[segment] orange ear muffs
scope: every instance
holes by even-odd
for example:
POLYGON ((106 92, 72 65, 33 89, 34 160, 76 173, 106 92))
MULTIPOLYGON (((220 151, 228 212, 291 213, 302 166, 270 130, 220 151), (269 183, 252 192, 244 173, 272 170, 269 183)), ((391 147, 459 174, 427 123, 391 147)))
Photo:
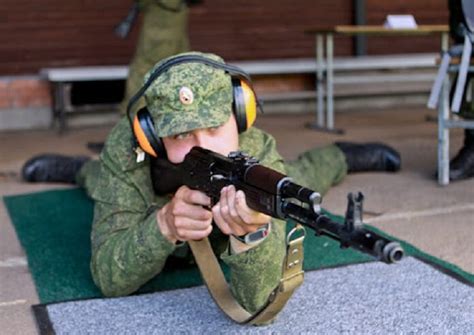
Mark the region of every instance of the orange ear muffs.
POLYGON ((239 133, 242 133, 251 127, 255 121, 258 107, 262 110, 262 107, 257 100, 256 95, 252 87, 250 76, 240 68, 198 55, 183 55, 167 60, 152 72, 143 86, 132 96, 127 105, 127 113, 128 119, 136 140, 143 151, 151 156, 159 158, 167 158, 166 151, 161 138, 157 137, 152 118, 147 109, 143 108, 137 112, 135 117, 132 118, 133 106, 145 93, 145 92, 160 75, 171 67, 180 64, 194 62, 205 64, 215 68, 224 70, 232 77, 233 93, 233 111, 236 118, 239 133))
POLYGON ((257 102, 256 97, 253 90, 245 81, 238 78, 232 79, 234 100, 233 101, 233 108, 238 128, 238 132, 241 133, 245 131, 251 127, 255 121, 257 112, 257 102))
POLYGON ((156 132, 154 127, 154 123, 152 118, 146 107, 143 107, 137 112, 133 122, 133 130, 138 143, 141 149, 148 154, 156 158, 166 158, 166 151, 163 144, 162 140, 156 136, 156 132))

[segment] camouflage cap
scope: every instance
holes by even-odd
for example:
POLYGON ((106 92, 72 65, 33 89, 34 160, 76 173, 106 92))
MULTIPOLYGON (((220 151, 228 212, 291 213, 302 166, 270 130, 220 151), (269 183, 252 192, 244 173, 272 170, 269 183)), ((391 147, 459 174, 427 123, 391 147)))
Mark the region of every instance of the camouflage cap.
MULTIPOLYGON (((186 132, 196 129, 215 127, 222 125, 228 120, 232 112, 232 102, 233 98, 231 78, 225 71, 199 62, 186 62, 172 66, 156 78, 144 94, 148 109, 152 116, 155 124, 155 128, 158 136, 164 137, 186 132)), ((199 55, 224 63, 222 59, 215 55, 192 52, 178 55, 168 58, 156 64, 152 70, 145 77, 145 82, 154 70, 166 61, 182 55, 199 55)))

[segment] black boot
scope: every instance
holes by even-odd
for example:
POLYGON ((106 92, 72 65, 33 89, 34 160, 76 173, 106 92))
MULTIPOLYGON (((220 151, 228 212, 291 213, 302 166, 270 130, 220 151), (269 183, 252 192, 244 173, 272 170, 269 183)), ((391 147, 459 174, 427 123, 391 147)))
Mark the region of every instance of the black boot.
POLYGON ((81 156, 66 156, 54 154, 42 154, 44 155, 39 155, 32 158, 27 161, 22 168, 22 176, 25 181, 32 182, 58 182, 74 184, 76 175, 85 162, 89 160, 89 157, 81 156))
POLYGON ((94 153, 101 153, 104 147, 104 142, 88 142, 86 147, 94 153))
POLYGON ((392 148, 384 144, 378 143, 367 143, 361 144, 346 142, 336 142, 335 145, 339 147, 345 156, 348 167, 348 172, 379 171, 383 171, 394 172, 399 170, 401 166, 401 159, 399 153, 392 148))
POLYGON ((465 129, 465 133, 464 144, 456 156, 451 160, 450 165, 449 177, 451 181, 455 181, 464 179, 469 178, 474 176, 474 129, 465 129))

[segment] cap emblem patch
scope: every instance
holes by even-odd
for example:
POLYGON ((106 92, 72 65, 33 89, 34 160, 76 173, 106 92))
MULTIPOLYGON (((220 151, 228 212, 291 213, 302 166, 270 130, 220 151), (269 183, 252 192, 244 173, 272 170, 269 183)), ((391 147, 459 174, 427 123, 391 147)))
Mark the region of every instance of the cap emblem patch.
POLYGON ((179 93, 179 98, 181 103, 185 105, 189 105, 193 103, 194 99, 194 95, 190 88, 184 86, 180 88, 179 93))

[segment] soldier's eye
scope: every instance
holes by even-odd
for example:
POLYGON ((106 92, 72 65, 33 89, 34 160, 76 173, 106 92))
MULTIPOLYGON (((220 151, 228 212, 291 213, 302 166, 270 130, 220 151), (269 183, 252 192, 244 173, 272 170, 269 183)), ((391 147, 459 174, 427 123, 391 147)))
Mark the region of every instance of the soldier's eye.
POLYGON ((182 133, 174 135, 173 138, 174 139, 180 140, 188 138, 190 136, 190 132, 184 132, 186 133, 182 133))

